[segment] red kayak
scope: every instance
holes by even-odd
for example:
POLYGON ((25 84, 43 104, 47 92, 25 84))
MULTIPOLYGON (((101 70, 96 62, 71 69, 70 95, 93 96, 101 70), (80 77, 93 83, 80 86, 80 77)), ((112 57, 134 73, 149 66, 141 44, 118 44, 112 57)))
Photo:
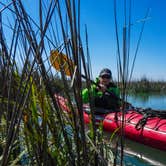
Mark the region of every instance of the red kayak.
MULTIPOLYGON (((155 148, 166 151, 166 118, 158 117, 157 113, 152 110, 146 110, 136 109, 132 108, 132 109, 126 111, 124 117, 124 131, 126 138, 128 138, 132 140, 152 147, 155 148)), ((114 113, 116 112, 107 113, 108 110, 102 109, 100 107, 100 111, 97 111, 97 115, 95 115, 96 124, 97 123, 102 122, 104 130, 108 131, 113 132, 116 130, 120 132, 120 129, 122 125, 122 113, 120 112, 114 113), (101 112, 105 112, 105 114, 101 114, 101 112)), ((67 106, 67 100, 60 96, 56 95, 56 99, 59 104, 60 107, 65 111, 70 112, 69 108, 67 106)), ((84 114, 83 112, 84 118, 84 122, 89 124, 90 120, 90 110, 87 104, 83 106, 84 110, 84 114)))

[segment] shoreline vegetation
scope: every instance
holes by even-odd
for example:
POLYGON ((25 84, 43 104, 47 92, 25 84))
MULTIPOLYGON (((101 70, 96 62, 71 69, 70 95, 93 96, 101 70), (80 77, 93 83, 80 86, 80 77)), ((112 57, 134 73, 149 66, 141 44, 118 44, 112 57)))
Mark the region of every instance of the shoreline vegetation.
MULTIPOLYGON (((135 95, 143 94, 141 95, 146 94, 148 95, 152 94, 165 95, 166 93, 166 81, 154 80, 156 81, 146 78, 147 77, 143 77, 140 79, 135 79, 135 80, 130 82, 128 85, 127 89, 127 93, 132 95, 136 94, 135 95)), ((121 91, 122 89, 120 87, 122 87, 122 82, 116 82, 115 80, 115 83, 119 86, 120 89, 121 91)), ((86 86, 86 82, 84 81, 82 81, 83 87, 84 89, 86 86)), ((60 88, 61 84, 59 79, 59 84, 58 84, 60 89, 63 89, 62 87, 60 88)))
POLYGON ((131 94, 145 94, 143 93, 152 94, 159 94, 161 95, 166 94, 166 82, 164 81, 158 81, 148 80, 148 79, 144 77, 145 78, 142 78, 139 80, 132 81, 129 85, 128 93, 131 94))
MULTIPOLYGON (((166 81, 162 81, 158 80, 159 81, 150 80, 144 77, 145 78, 138 79, 130 82, 128 90, 128 94, 132 95, 147 94, 152 95, 150 94, 157 95, 166 95, 166 81)), ((53 79, 50 76, 50 83, 53 91, 57 93, 61 93, 64 89, 63 80, 58 76, 53 79)), ((82 81, 82 88, 85 88, 86 86, 86 81, 82 81)), ((0 86, 4 85, 3 84, 3 80, 1 76, 0 78, 0 86)), ((120 88, 122 83, 117 83, 115 80, 115 82, 120 88)), ((71 83, 70 79, 68 82, 69 86, 71 83)))

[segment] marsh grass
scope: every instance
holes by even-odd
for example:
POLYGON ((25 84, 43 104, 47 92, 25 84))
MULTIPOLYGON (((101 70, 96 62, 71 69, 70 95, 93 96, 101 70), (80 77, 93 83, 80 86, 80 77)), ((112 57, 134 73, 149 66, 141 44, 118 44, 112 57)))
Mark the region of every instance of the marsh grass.
POLYGON ((145 77, 140 78, 142 79, 136 80, 131 82, 130 87, 129 93, 132 94, 158 94, 162 95, 166 94, 166 82, 164 81, 160 81, 162 80, 155 81, 144 76, 145 77))
MULTIPOLYGON (((94 103, 90 101, 91 115, 92 119, 89 130, 85 130, 85 125, 83 119, 83 112, 81 92, 83 87, 81 74, 84 73, 86 77, 85 86, 90 90, 91 68, 88 44, 88 34, 86 26, 85 28, 86 48, 82 44, 82 39, 80 25, 80 0, 57 0, 55 1, 43 0, 34 1, 35 13, 30 15, 32 8, 26 4, 26 2, 12 0, 9 4, 7 0, 0 3, 0 85, 0 163, 2 166, 11 165, 89 165, 116 165, 116 161, 117 153, 113 153, 109 142, 105 142, 102 127, 97 128, 95 125, 94 108, 94 103), (57 72, 51 65, 49 61, 49 57, 52 50, 57 50, 64 53, 68 59, 72 59, 74 66, 67 61, 71 75, 70 78, 66 75, 62 64, 57 72), (67 99, 71 113, 66 115, 55 99, 55 93, 62 95, 67 99)), ((117 63, 120 86, 122 90, 121 95, 123 101, 127 100, 127 88, 130 81, 144 26, 144 22, 141 30, 136 49, 132 66, 130 72, 129 66, 131 11, 131 1, 129 1, 129 18, 127 19, 126 13, 127 9, 125 4, 124 10, 125 22, 123 29, 122 54, 120 48, 117 19, 116 0, 114 4, 115 23, 117 46, 117 63)), ((121 133, 120 137, 121 149, 120 164, 123 165, 124 123, 124 115, 125 101, 122 108, 123 117, 123 122, 120 128, 121 133)), ((111 141, 116 134, 116 130, 111 137, 111 141)))
MULTIPOLYGON (((31 8, 26 6, 26 2, 16 1, 12 0, 10 3, 4 2, 0 2, 2 8, 0 11, 0 103, 1 107, 0 116, 0 162, 2 166, 11 165, 90 165, 105 165, 112 164, 113 158, 109 144, 104 141, 102 128, 96 129, 94 122, 94 113, 92 110, 92 126, 88 133, 85 129, 83 117, 81 91, 82 87, 82 83, 81 74, 83 70, 87 77, 90 78, 90 64, 87 68, 87 59, 89 59, 89 55, 85 56, 80 35, 80 1, 71 1, 67 0, 61 1, 37 1, 36 13, 38 14, 38 20, 34 19, 33 15, 29 15, 31 8), (50 50, 57 50, 65 52, 68 58, 73 60, 75 66, 70 66, 71 73, 77 67, 74 77, 66 77, 62 66, 58 72, 54 70, 49 61, 50 50), (70 116, 65 114, 55 99, 54 93, 59 91, 58 81, 57 76, 61 81, 61 93, 67 100, 71 112, 70 116)), ((91 86, 87 78, 86 84, 88 88, 91 86)), ((86 31, 87 44, 88 42, 88 36, 86 31)), ((91 108, 94 106, 91 103, 91 108)))
POLYGON ((125 135, 124 129, 125 121, 124 117, 126 105, 127 98, 129 89, 130 89, 132 76, 133 74, 135 63, 143 34, 145 23, 149 15, 150 8, 146 10, 145 16, 142 22, 141 23, 141 27, 140 32, 138 36, 138 40, 136 42, 136 48, 132 50, 134 50, 133 55, 134 55, 132 58, 131 48, 133 48, 131 41, 131 36, 132 16, 132 5, 133 5, 131 0, 128 1, 124 0, 123 3, 123 26, 121 27, 118 26, 119 21, 118 18, 118 6, 117 8, 118 2, 114 0, 114 10, 115 30, 117 49, 117 60, 118 80, 118 84, 121 91, 122 105, 122 111, 121 109, 122 115, 122 123, 120 127, 120 165, 123 165, 124 151, 124 140, 125 142, 124 133, 125 135), (122 31, 122 35, 118 32, 121 30, 122 31), (122 41, 120 39, 121 37, 122 41))

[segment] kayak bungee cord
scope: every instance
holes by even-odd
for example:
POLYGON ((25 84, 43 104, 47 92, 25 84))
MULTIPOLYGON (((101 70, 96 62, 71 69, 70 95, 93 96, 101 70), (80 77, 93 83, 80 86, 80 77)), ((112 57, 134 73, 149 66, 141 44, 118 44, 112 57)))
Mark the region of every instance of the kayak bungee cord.
POLYGON ((141 114, 143 114, 143 118, 141 118, 138 122, 135 127, 137 130, 143 129, 143 128, 146 124, 146 123, 149 118, 153 118, 157 117, 161 119, 166 119, 166 111, 154 110, 150 108, 143 109, 139 108, 136 108, 135 111, 141 114))

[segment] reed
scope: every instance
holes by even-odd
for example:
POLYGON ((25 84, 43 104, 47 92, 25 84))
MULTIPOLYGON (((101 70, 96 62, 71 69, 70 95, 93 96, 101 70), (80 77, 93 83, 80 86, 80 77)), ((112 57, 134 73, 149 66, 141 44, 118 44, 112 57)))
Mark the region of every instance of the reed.
MULTIPOLYGON (((94 122, 94 113, 92 110, 92 127, 87 134, 84 124, 83 117, 82 99, 81 96, 82 82, 81 78, 82 68, 88 78, 90 78, 90 64, 87 68, 87 60, 90 56, 84 54, 80 32, 80 1, 72 1, 68 0, 60 1, 46 1, 38 0, 36 12, 38 16, 38 20, 34 19, 35 15, 30 15, 30 6, 27 7, 26 2, 12 0, 11 3, 4 2, 0 2, 2 8, 0 11, 0 103, 1 107, 0 116, 0 162, 1 166, 12 165, 103 165, 113 164, 113 156, 111 152, 110 144, 105 142, 103 136, 102 129, 96 129, 94 122), (74 77, 67 77, 61 67, 60 73, 55 71, 51 66, 49 60, 50 50, 57 50, 65 52, 68 58, 72 58, 74 63, 77 67, 76 73, 74 77), (71 110, 71 116, 67 116, 59 106, 54 96, 61 88, 61 95, 67 98, 69 106, 71 110), (73 82, 71 87, 70 82, 73 82)), ((88 80, 86 80, 87 87, 90 87, 88 80)), ((88 36, 86 31, 87 44, 88 42, 88 36)), ((69 69, 74 70, 72 66, 69 69)))
MULTIPOLYGON (((110 143, 105 141, 102 127, 96 128, 95 124, 94 109, 94 104, 90 101, 92 120, 89 131, 85 130, 85 125, 83 119, 83 104, 81 95, 81 91, 83 87, 81 76, 84 72, 86 77, 85 86, 90 90, 91 68, 88 43, 88 33, 85 26, 86 52, 84 48, 81 34, 80 21, 80 0, 57 0, 53 1, 47 0, 40 0, 33 2, 36 7, 36 13, 30 15, 32 9, 26 2, 12 0, 9 4, 8 1, 0 2, 1 7, 0 12, 0 103, 1 107, 0 116, 0 163, 2 166, 11 165, 89 165, 116 165, 116 161, 117 153, 113 154, 110 143), (62 65, 59 69, 59 71, 55 71, 49 62, 49 58, 51 50, 57 50, 66 54, 68 59, 72 59, 74 65, 68 64, 71 73, 75 73, 69 77, 66 75, 62 65), (70 116, 65 114, 55 99, 55 93, 62 95, 67 99, 71 112, 70 116), (35 19, 36 15, 38 19, 35 19)), ((129 69, 130 55, 131 14, 131 0, 129 2, 129 6, 127 9, 127 1, 124 1, 124 22, 123 33, 122 50, 120 49, 121 45, 119 39, 116 0, 114 0, 114 10, 117 47, 117 55, 118 83, 121 89, 121 97, 124 102, 127 98, 127 94, 133 72, 135 62, 145 23, 143 22, 133 60, 130 71, 129 69), (127 17, 127 10, 130 15, 127 17)), ((120 164, 123 165, 124 131, 124 111, 125 103, 123 103, 123 123, 119 130, 121 131, 120 142, 121 143, 120 164)), ((115 131, 110 139, 112 140, 117 131, 115 131)), ((147 12, 144 21, 148 16, 148 10, 147 12)))
POLYGON ((161 80, 155 81, 151 79, 148 79, 148 78, 144 76, 145 77, 141 77, 143 78, 137 80, 133 80, 130 85, 130 88, 129 93, 132 94, 157 94, 162 95, 166 94, 166 82, 164 81, 159 81, 161 80))
MULTIPOLYGON (((140 32, 136 46, 136 48, 133 54, 134 56, 132 57, 131 49, 130 48, 132 47, 131 40, 131 31, 132 19, 131 21, 132 15, 132 5, 133 5, 131 0, 128 1, 124 0, 123 3, 123 17, 123 26, 121 27, 118 26, 118 10, 117 4, 118 6, 118 0, 114 0, 114 13, 115 29, 116 41, 117 49, 117 53, 116 55, 117 59, 118 83, 119 87, 121 91, 121 95, 122 101, 127 101, 128 92, 130 88, 132 76, 133 74, 135 63, 137 56, 143 33, 144 27, 145 27, 145 23, 148 17, 149 13, 149 9, 147 9, 144 20, 142 24, 140 32), (118 32, 122 31, 122 34, 118 32), (121 42, 120 38, 121 39, 123 40, 121 42)), ((122 105, 122 124, 120 130, 120 157, 120 165, 123 165, 124 151, 123 152, 125 139, 124 138, 124 125, 125 121, 124 117, 125 111, 125 102, 123 102, 122 105)))

